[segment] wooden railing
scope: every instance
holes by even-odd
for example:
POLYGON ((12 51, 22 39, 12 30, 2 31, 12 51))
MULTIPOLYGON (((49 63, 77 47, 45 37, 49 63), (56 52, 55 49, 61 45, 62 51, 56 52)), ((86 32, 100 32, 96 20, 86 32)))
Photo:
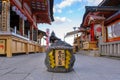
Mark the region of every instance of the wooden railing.
POLYGON ((100 55, 111 56, 115 56, 120 57, 120 41, 111 42, 107 42, 107 43, 102 42, 102 40, 100 40, 99 49, 99 51, 100 55))

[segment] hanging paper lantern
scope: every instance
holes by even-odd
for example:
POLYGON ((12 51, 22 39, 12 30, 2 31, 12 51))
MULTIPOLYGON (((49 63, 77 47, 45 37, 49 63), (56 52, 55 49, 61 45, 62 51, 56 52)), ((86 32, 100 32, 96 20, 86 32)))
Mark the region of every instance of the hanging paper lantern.
POLYGON ((22 14, 22 19, 24 19, 24 14, 22 14))
POLYGON ((21 13, 20 10, 17 10, 16 13, 18 15, 22 14, 21 13))
POLYGON ((23 20, 27 20, 27 18, 24 14, 23 16, 23 20))
POLYGON ((12 9, 12 11, 16 11, 16 6, 13 6, 12 9))
POLYGON ((26 15, 24 20, 28 20, 27 19, 26 15))
POLYGON ((102 28, 100 24, 96 24, 94 28, 94 33, 96 36, 100 36, 102 31, 102 28))
POLYGON ((20 17, 21 18, 23 19, 23 14, 21 12, 20 17))
POLYGON ((95 30, 98 32, 101 32, 102 31, 101 27, 99 27, 95 30))

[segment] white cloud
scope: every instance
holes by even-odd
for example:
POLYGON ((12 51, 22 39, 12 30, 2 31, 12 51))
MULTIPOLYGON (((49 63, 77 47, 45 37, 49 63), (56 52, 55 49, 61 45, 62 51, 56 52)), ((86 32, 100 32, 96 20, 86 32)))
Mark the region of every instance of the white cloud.
POLYGON ((68 7, 75 3, 76 2, 81 2, 83 0, 63 0, 60 4, 56 4, 55 8, 56 12, 57 12, 61 13, 63 8, 68 7))
POLYGON ((55 14, 56 10, 55 7, 53 7, 53 11, 55 14))
POLYGON ((70 0, 63 0, 60 4, 56 5, 59 6, 57 7, 61 9, 67 6, 70 6, 74 1, 72 0, 68 1, 70 0))
MULTIPOLYGON (((62 2, 58 4, 56 4, 54 10, 56 11, 54 12, 62 13, 62 9, 66 7, 69 7, 73 4, 77 2, 82 2, 83 1, 84 2, 84 0, 62 0, 62 2)), ((103 1, 104 0, 86 0, 85 2, 88 2, 84 5, 89 6, 93 6, 91 5, 96 6, 99 4, 99 3, 103 1)))
POLYGON ((57 12, 62 13, 62 10, 60 9, 58 9, 57 12))
POLYGON ((73 11, 71 10, 69 10, 68 13, 73 13, 73 11))
POLYGON ((65 17, 54 17, 55 19, 55 23, 59 23, 59 24, 67 22, 69 22, 73 21, 65 17))
POLYGON ((97 5, 104 0, 87 0, 89 6, 90 5, 97 5))
POLYGON ((54 13, 59 12, 57 13, 62 13, 62 10, 57 8, 56 9, 56 5, 53 9, 53 10, 54 13))

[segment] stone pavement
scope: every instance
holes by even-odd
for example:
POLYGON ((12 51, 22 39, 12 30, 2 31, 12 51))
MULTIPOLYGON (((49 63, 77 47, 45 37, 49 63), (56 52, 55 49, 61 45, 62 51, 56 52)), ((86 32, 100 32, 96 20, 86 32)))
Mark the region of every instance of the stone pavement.
POLYGON ((80 55, 81 54, 75 54, 76 60, 74 67, 74 71, 67 73, 57 73, 47 72, 46 69, 45 64, 44 66, 45 53, 34 53, 36 54, 23 55, 25 54, 21 55, 13 56, 12 58, 0 57, 0 80, 120 80, 120 60, 111 59, 100 57, 96 57, 80 55))

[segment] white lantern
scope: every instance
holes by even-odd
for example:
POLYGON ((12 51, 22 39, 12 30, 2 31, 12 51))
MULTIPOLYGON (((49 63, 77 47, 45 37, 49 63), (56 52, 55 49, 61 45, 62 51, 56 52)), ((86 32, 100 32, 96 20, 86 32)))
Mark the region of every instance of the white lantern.
POLYGON ((25 16, 24 20, 27 20, 27 17, 25 16))
POLYGON ((26 20, 27 20, 27 18, 24 14, 23 16, 23 19, 26 20))
POLYGON ((16 14, 20 16, 21 13, 19 9, 18 11, 17 9, 16 14))
POLYGON ((21 12, 20 17, 21 18, 23 18, 23 14, 21 12))
POLYGON ((16 11, 16 6, 13 6, 12 9, 12 11, 16 11))

